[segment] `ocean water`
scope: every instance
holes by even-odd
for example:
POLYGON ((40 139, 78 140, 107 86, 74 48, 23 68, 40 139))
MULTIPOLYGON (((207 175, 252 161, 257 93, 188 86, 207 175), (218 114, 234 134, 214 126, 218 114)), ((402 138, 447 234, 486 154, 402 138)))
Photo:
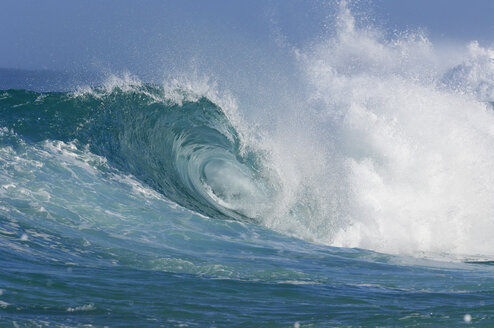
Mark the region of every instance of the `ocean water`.
POLYGON ((133 74, 112 75, 101 83, 81 83, 62 91, 51 73, 38 72, 26 83, 26 71, 2 70, 0 98, 0 327, 494 327, 494 306, 494 51, 473 41, 451 54, 419 33, 403 32, 395 36, 355 20, 343 1, 332 34, 303 49, 291 49, 304 92, 294 95, 293 106, 269 112, 269 122, 255 122, 233 93, 222 90, 208 77, 182 76, 159 83, 143 81, 133 74))

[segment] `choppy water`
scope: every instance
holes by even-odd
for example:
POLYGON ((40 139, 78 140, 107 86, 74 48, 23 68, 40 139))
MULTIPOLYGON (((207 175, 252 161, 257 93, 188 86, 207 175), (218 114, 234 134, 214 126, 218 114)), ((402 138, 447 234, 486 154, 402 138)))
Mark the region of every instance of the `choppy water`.
MULTIPOLYGON (((10 327, 104 327, 260 326, 265 327, 394 327, 398 326, 451 327, 466 325, 489 327, 494 326, 494 154, 494 114, 491 103, 494 98, 494 51, 472 42, 461 56, 447 58, 419 33, 390 38, 370 26, 360 27, 343 3, 334 35, 294 53, 309 92, 306 99, 297 99, 294 108, 284 108, 270 114, 272 126, 250 124, 234 99, 199 81, 168 81, 162 85, 145 83, 130 75, 110 78, 99 87, 80 87, 68 92, 40 92, 21 89, 0 90, 0 326, 10 327)), ((33 89, 46 90, 42 82, 33 89)))

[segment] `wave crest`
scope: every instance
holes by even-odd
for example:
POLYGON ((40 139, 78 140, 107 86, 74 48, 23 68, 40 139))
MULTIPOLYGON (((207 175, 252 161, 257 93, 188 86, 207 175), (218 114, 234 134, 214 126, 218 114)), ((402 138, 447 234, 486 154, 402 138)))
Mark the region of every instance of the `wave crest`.
POLYGON ((270 192, 261 174, 259 155, 243 147, 238 133, 221 108, 205 97, 190 94, 187 90, 182 90, 182 100, 177 103, 171 100, 163 88, 143 84, 134 79, 125 78, 121 80, 114 79, 101 88, 88 89, 74 93, 54 93, 40 94, 28 91, 7 91, 0 103, 2 112, 6 114, 3 118, 1 124, 14 130, 22 136, 34 141, 46 139, 75 140, 81 145, 88 145, 92 152, 104 156, 117 168, 133 174, 178 204, 208 216, 246 220, 256 220, 268 206, 270 192))

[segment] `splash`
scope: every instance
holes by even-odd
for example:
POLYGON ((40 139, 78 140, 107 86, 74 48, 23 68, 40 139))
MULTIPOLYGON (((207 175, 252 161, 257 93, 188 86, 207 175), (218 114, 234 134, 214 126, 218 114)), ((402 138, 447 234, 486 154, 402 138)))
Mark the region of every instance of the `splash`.
MULTIPOLYGON (((280 120, 281 132, 274 132, 274 164, 284 178, 284 193, 303 195, 311 202, 309 215, 297 216, 297 222, 306 229, 300 236, 308 235, 315 241, 337 246, 366 248, 388 253, 440 255, 449 254, 494 256, 494 244, 491 234, 494 229, 494 175, 494 115, 487 101, 493 99, 493 51, 473 42, 468 46, 468 55, 458 62, 442 57, 442 53, 424 34, 408 32, 389 39, 379 29, 357 23, 346 4, 342 2, 333 35, 326 40, 295 52, 303 68, 310 91, 306 105, 288 119, 280 120)), ((287 229, 281 218, 270 225, 281 230, 287 229)))

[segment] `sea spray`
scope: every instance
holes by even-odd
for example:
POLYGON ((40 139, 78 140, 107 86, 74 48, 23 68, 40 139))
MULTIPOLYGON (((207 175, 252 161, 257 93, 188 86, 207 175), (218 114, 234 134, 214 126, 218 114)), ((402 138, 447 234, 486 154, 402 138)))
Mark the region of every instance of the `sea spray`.
MULTIPOLYGON (((357 23, 346 5, 342 2, 335 32, 329 39, 297 52, 313 91, 307 106, 317 109, 306 112, 319 130, 326 131, 330 137, 322 153, 325 161, 337 159, 341 175, 339 181, 346 184, 346 220, 329 244, 340 246, 366 248, 388 253, 427 254, 434 256, 446 253, 491 256, 494 252, 494 245, 489 232, 494 231, 494 207, 492 200, 494 189, 492 174, 494 167, 494 114, 486 100, 492 100, 492 50, 482 48, 476 43, 469 44, 469 55, 460 62, 446 68, 434 46, 423 34, 409 32, 388 40, 377 28, 357 23)), ((313 231, 315 238, 324 242, 330 232, 318 229, 313 231)), ((330 215, 325 215, 329 227, 333 219, 330 215)))

